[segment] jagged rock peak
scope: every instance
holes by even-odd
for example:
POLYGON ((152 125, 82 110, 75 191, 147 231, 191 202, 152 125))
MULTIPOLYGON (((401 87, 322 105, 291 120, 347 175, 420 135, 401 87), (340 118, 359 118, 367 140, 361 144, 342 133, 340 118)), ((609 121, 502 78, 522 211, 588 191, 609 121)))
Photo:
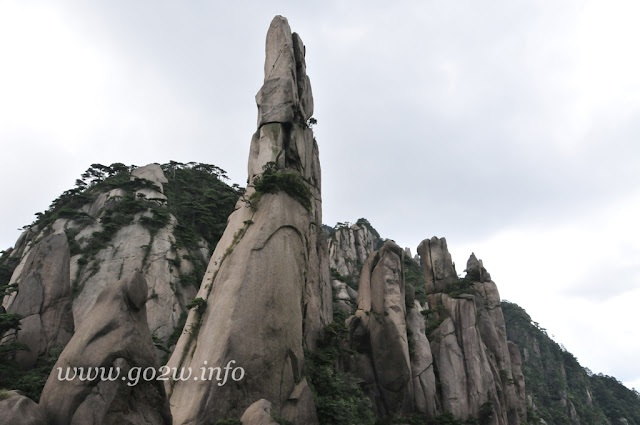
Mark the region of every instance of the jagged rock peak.
POLYGON ((484 267, 482 260, 477 259, 473 252, 467 262, 466 271, 467 273, 466 278, 474 281, 481 282, 487 282, 491 281, 491 276, 484 267))
POLYGON ((434 236, 430 239, 426 239, 421 242, 417 249, 420 256, 425 276, 426 293, 440 292, 445 288, 447 284, 451 283, 457 279, 457 274, 450 254, 448 250, 447 243, 445 238, 439 238, 434 236))
POLYGON ((299 35, 291 32, 287 19, 279 15, 272 20, 267 34, 266 45, 265 71, 264 85, 256 96, 259 111, 258 122, 259 127, 268 123, 292 123, 297 116, 305 122, 313 115, 313 100, 309 78, 306 74, 305 47, 299 35))
POLYGON ((381 246, 382 241, 378 233, 366 219, 361 219, 354 224, 348 227, 348 223, 338 223, 333 232, 328 237, 330 266, 334 268, 340 275, 352 277, 355 281, 359 281, 361 268, 371 253, 381 246))

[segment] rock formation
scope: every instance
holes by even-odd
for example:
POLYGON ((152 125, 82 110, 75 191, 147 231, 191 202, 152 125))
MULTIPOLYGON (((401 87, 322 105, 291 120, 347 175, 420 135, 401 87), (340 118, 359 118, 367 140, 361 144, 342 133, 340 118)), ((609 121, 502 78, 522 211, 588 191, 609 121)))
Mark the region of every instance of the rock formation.
POLYGON ((437 291, 441 291, 449 284, 457 279, 457 274, 446 244, 446 239, 434 237, 423 241, 418 246, 417 251, 421 258, 421 262, 424 271, 426 284, 425 284, 427 293, 432 293, 437 291))
POLYGON ((278 425, 278 423, 273 419, 271 409, 271 403, 264 399, 260 399, 247 408, 241 418, 242 425, 278 425))
POLYGON ((43 410, 34 401, 15 391, 9 391, 5 394, 0 393, 0 425, 47 425, 48 423, 43 410))
POLYGON ((367 383, 376 413, 380 416, 395 415, 409 413, 413 410, 413 391, 412 372, 407 333, 403 263, 403 250, 393 242, 388 241, 377 251, 371 254, 362 268, 358 296, 358 309, 355 315, 346 320, 351 334, 352 346, 359 353, 354 356, 352 371, 367 383))
POLYGON ((128 423, 138 425, 167 425, 172 424, 168 401, 161 381, 140 379, 134 386, 137 367, 141 371, 149 368, 158 369, 154 345, 149 330, 145 305, 147 300, 147 284, 141 273, 134 273, 106 287, 99 296, 88 317, 79 327, 58 360, 44 388, 40 402, 51 425, 72 425, 128 423), (79 375, 70 380, 59 379, 66 376, 69 367, 73 376, 81 367, 88 375, 102 367, 106 372, 119 370, 120 374, 116 380, 100 379, 80 379, 79 375), (132 378, 124 381, 125 376, 132 378))
MULTIPOLYGON (((12 274, 11 282, 23 282, 27 257, 37 241, 51 234, 66 236, 71 247, 71 256, 65 260, 68 288, 70 279, 73 296, 73 318, 76 326, 84 321, 100 293, 108 285, 137 270, 142 271, 149 286, 148 319, 152 333, 165 342, 179 324, 181 315, 186 314, 185 306, 193 299, 198 289, 187 281, 194 276, 196 267, 201 262, 203 270, 210 257, 210 249, 206 241, 202 238, 189 248, 180 245, 177 240, 179 223, 173 214, 167 211, 163 186, 168 181, 159 165, 151 164, 131 170, 129 183, 123 182, 118 187, 107 189, 78 198, 82 203, 72 209, 68 207, 53 222, 46 226, 37 224, 27 228, 19 238, 10 255, 22 259, 12 274), (166 217, 163 221, 156 221, 158 213, 166 217)), ((59 243, 48 254, 58 261, 65 255, 69 256, 69 246, 59 243)), ((10 300, 6 299, 3 305, 8 306, 10 300)))
POLYGON ((71 311, 72 304, 69 277, 69 249, 66 237, 62 234, 56 234, 44 238, 35 244, 20 264, 20 277, 13 282, 18 283, 18 291, 5 298, 6 313, 21 315, 20 329, 15 336, 15 341, 27 345, 31 351, 19 351, 16 355, 16 360, 21 367, 25 369, 33 367, 38 359, 47 355, 54 348, 64 348, 74 332, 73 317, 71 311))
POLYGON ((357 223, 350 226, 339 224, 328 238, 330 266, 334 268, 340 275, 352 277, 356 282, 359 280, 361 268, 371 253, 380 247, 381 242, 381 238, 369 223, 368 221, 361 219, 357 223))
POLYGON ((225 231, 213 254, 197 297, 201 299, 200 307, 190 310, 185 329, 168 364, 172 367, 224 366, 233 361, 245 371, 244 379, 221 386, 215 381, 171 381, 167 386, 175 424, 203 424, 229 417, 239 417, 249 405, 261 399, 269 401, 274 412, 298 423, 311 425, 317 422, 309 389, 304 378, 304 346, 312 350, 323 327, 331 321, 332 311, 326 241, 321 225, 320 169, 317 144, 306 122, 313 112, 313 103, 304 59, 305 49, 298 34, 292 33, 285 18, 278 16, 273 19, 267 35, 264 85, 256 96, 258 107, 258 129, 252 138, 248 166, 249 184, 246 194, 230 217, 225 231))
POLYGON ((526 415, 521 391, 516 389, 514 377, 522 374, 517 364, 512 366, 511 359, 515 354, 510 353, 498 290, 479 260, 472 254, 467 265, 467 278, 458 279, 444 238, 434 238, 421 242, 418 248, 425 274, 429 305, 427 327, 432 330, 429 337, 441 391, 442 410, 451 412, 457 418, 464 419, 471 415, 492 424, 518 425, 526 415))
POLYGON ((413 383, 413 403, 415 412, 428 417, 435 417, 438 413, 442 411, 440 399, 437 389, 436 379, 434 369, 433 357, 430 344, 426 334, 425 318, 422 312, 428 309, 426 305, 421 305, 418 300, 414 300, 413 304, 407 313, 407 331, 408 337, 413 347, 411 355, 412 385, 413 383))

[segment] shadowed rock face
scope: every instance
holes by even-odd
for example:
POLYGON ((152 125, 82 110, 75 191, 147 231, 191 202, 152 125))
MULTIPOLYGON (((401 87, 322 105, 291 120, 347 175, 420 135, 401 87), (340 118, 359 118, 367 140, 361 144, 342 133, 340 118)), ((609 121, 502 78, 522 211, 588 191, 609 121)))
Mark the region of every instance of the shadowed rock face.
POLYGON ((245 199, 240 200, 214 253, 197 296, 208 302, 205 309, 190 310, 185 329, 168 364, 172 367, 201 368, 204 364, 223 367, 233 361, 246 372, 243 379, 219 386, 217 381, 169 382, 167 386, 175 424, 203 424, 229 417, 238 417, 253 403, 261 399, 269 400, 273 412, 299 424, 317 424, 313 402, 304 375, 304 346, 312 350, 321 331, 332 319, 331 293, 326 240, 321 228, 320 169, 317 144, 306 122, 314 108, 304 60, 305 49, 298 35, 292 34, 286 19, 276 15, 270 26, 266 42, 265 83, 256 97, 259 111, 257 131, 252 138, 248 165, 249 183, 263 173, 263 166, 274 163, 278 173, 289 173, 307 186, 311 193, 310 210, 282 190, 251 197, 256 188, 249 184, 245 199))
POLYGON ((43 410, 35 402, 15 391, 10 391, 6 397, 0 400, 0 425, 47 425, 47 421, 43 410))
POLYGON ((371 254, 362 268, 358 296, 358 309, 355 315, 347 320, 351 333, 353 346, 358 352, 353 361, 352 370, 367 383, 376 412, 380 416, 410 413, 413 408, 412 374, 407 335, 404 276, 403 267, 403 249, 388 240, 381 249, 371 254))
POLYGON ((141 273, 135 273, 103 289, 92 309, 62 353, 46 383, 40 402, 51 425, 86 424, 138 424, 143 425, 172 424, 167 397, 160 381, 145 381, 141 378, 137 385, 130 386, 121 379, 134 367, 158 369, 154 346, 148 326, 146 316, 147 284, 141 273), (59 379, 58 368, 66 369, 81 368, 85 371, 89 368, 120 368, 120 378, 114 381, 97 379, 91 381, 76 379, 69 381, 59 379))
POLYGON ((30 250, 25 262, 22 264, 17 293, 12 295, 6 302, 7 312, 23 315, 16 337, 16 341, 27 345, 31 351, 21 351, 16 354, 16 360, 21 367, 25 369, 33 367, 39 357, 46 356, 52 348, 63 348, 71 338, 74 328, 71 306, 70 276, 69 271, 70 255, 66 236, 62 234, 54 234, 43 239, 30 250))

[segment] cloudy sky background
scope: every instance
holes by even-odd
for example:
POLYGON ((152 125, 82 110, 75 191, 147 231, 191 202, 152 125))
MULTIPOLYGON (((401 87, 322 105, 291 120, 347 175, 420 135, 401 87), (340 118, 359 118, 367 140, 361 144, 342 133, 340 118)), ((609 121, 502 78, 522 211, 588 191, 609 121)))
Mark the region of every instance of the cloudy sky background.
POLYGON ((300 2, 126 1, 59 2, 1 0, 0 5, 0 248, 13 246, 20 227, 31 222, 92 163, 144 164, 171 160, 213 163, 228 171, 231 181, 244 185, 250 138, 256 127, 255 95, 261 85, 266 31, 273 16, 282 13, 307 44, 307 64, 314 91, 316 126, 323 170, 324 223, 331 224, 367 217, 382 235, 414 250, 422 238, 445 236, 461 273, 472 250, 483 260, 505 299, 519 303, 587 368, 617 377, 630 387, 640 388, 640 333, 636 309, 640 300, 640 119, 640 58, 637 46, 640 36, 640 3, 633 1, 517 1, 413 2, 331 1, 309 4, 300 2))

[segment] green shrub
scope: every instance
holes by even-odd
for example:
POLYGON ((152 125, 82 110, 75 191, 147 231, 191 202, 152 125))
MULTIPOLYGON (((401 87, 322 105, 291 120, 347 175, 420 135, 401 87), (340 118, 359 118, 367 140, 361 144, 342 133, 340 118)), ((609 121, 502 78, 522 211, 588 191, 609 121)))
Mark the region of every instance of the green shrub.
POLYGON ((447 285, 443 291, 445 293, 451 297, 455 297, 459 296, 463 294, 475 294, 477 291, 473 288, 474 283, 471 279, 461 278, 447 285))
POLYGON ((190 303, 186 305, 186 308, 189 309, 196 308, 196 311, 200 313, 206 308, 207 304, 207 303, 204 299, 200 298, 195 298, 195 299, 190 302, 190 303))
POLYGON ((290 421, 280 416, 271 414, 271 418, 280 425, 292 425, 294 424, 290 421))
POLYGON ((312 202, 311 204, 312 195, 308 185, 300 174, 294 171, 279 170, 277 164, 273 162, 269 162, 263 166, 263 173, 255 177, 252 182, 255 189, 249 200, 252 205, 257 204, 262 194, 267 193, 275 193, 283 191, 304 206, 308 211, 312 211, 312 202))
POLYGON ((341 323, 333 322, 325 328, 324 337, 316 351, 305 353, 306 374, 313 393, 320 425, 374 425, 374 419, 370 400, 349 374, 336 370, 334 366, 342 354, 341 343, 345 343, 348 332, 345 326, 341 323))

